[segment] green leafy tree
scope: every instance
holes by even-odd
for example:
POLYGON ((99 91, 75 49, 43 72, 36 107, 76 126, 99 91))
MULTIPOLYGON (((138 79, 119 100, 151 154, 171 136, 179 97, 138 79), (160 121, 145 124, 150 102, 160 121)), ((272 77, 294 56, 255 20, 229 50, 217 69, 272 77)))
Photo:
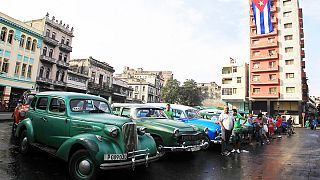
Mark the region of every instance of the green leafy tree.
POLYGON ((171 79, 167 81, 166 85, 161 89, 161 97, 163 101, 168 103, 172 104, 178 101, 178 99, 180 91, 180 82, 176 79, 171 78, 171 79))
POLYGON ((180 90, 179 97, 179 103, 184 105, 191 106, 197 106, 201 105, 202 99, 203 101, 203 96, 199 87, 197 87, 197 83, 192 79, 187 79, 182 86, 180 90))

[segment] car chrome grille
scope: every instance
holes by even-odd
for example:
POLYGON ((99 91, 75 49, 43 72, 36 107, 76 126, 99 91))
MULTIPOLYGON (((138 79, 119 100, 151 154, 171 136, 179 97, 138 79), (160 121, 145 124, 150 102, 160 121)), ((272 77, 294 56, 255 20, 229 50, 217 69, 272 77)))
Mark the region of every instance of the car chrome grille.
POLYGON ((203 139, 203 135, 200 133, 192 135, 181 135, 180 137, 180 141, 193 141, 202 140, 203 139))
POLYGON ((137 127, 135 123, 127 123, 123 125, 122 129, 123 137, 126 153, 137 150, 137 143, 138 139, 137 134, 137 127))

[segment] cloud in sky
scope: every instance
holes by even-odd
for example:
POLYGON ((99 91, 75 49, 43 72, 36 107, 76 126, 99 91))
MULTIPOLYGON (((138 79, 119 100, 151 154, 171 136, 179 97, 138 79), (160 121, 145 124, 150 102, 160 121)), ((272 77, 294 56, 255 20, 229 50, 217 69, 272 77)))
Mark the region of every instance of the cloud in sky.
POLYGON ((0 7, 0 11, 20 20, 26 20, 42 18, 47 12, 66 23, 75 28, 73 40, 71 58, 86 58, 91 56, 101 61, 105 61, 115 68, 116 73, 121 73, 124 66, 135 68, 141 67, 147 70, 171 70, 176 78, 182 82, 186 79, 194 79, 198 82, 206 82, 215 81, 221 85, 221 66, 229 62, 229 57, 233 57, 240 62, 249 62, 249 52, 249 19, 248 15, 249 9, 249 1, 229 0, 203 0, 199 1, 189 0, 110 0, 98 1, 70 0, 58 0, 48 3, 38 0, 19 1, 15 0, 5 0, 0 7))

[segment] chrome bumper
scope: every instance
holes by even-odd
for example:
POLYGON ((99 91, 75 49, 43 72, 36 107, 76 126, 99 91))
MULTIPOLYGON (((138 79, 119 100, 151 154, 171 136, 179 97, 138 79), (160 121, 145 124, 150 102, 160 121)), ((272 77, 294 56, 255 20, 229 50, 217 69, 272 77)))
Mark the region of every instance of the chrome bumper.
POLYGON ((159 159, 159 154, 158 152, 155 156, 149 157, 148 149, 144 150, 142 150, 130 152, 128 152, 128 157, 127 161, 123 162, 116 162, 108 163, 104 163, 100 165, 100 169, 105 170, 119 169, 128 168, 132 168, 134 171, 135 167, 135 166, 146 165, 144 166, 148 167, 148 164, 155 161, 159 159), (136 158, 142 158, 137 160, 136 159, 136 158), (140 153, 142 154, 137 154, 140 153))
POLYGON ((222 142, 222 135, 220 132, 219 135, 215 137, 215 139, 210 141, 213 143, 216 144, 221 144, 222 142))
POLYGON ((173 147, 167 146, 162 146, 158 148, 160 152, 161 151, 167 152, 171 151, 173 152, 184 151, 191 151, 193 152, 198 151, 205 148, 208 144, 208 142, 201 141, 203 142, 199 145, 185 146, 185 145, 173 147))

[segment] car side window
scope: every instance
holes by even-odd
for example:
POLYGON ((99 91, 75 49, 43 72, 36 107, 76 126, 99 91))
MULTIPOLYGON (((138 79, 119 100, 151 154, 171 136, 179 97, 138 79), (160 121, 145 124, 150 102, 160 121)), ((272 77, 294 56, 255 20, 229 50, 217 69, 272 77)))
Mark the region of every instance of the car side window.
POLYGON ((183 111, 177 109, 173 109, 173 117, 176 118, 184 118, 183 111))
POLYGON ((36 104, 37 98, 38 97, 34 97, 30 105, 31 109, 34 109, 36 104))
POLYGON ((42 110, 46 110, 47 106, 48 98, 46 97, 40 97, 37 103, 36 108, 42 110))
POLYGON ((50 103, 49 110, 49 111, 59 113, 64 113, 66 108, 65 107, 65 102, 63 100, 56 98, 52 98, 50 103))
POLYGON ((123 108, 123 110, 121 114, 121 116, 126 117, 130 117, 130 108, 123 108))

